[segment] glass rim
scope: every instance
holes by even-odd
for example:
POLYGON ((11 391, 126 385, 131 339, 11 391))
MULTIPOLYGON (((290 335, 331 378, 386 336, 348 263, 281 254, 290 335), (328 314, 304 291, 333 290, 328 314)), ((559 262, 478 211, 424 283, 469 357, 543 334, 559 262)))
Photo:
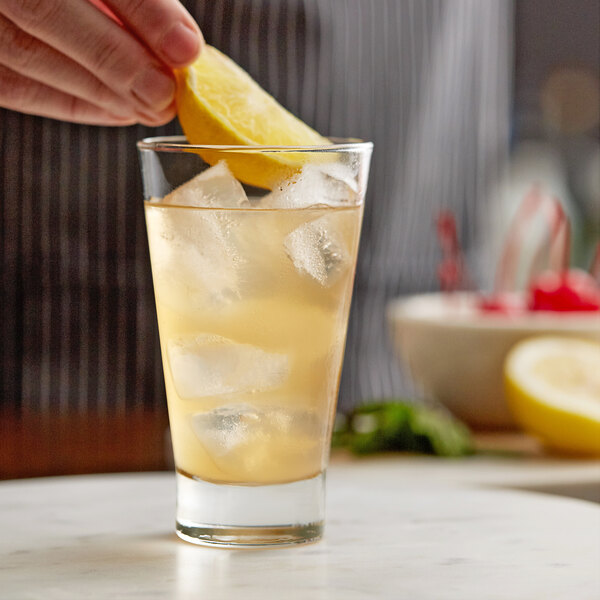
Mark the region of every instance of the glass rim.
POLYGON ((373 149, 373 143, 354 138, 328 138, 332 143, 327 145, 227 145, 189 144, 184 135, 174 135, 172 136, 154 136, 141 139, 136 143, 138 150, 144 150, 170 152, 205 150, 228 152, 287 152, 340 152, 365 151, 373 149))

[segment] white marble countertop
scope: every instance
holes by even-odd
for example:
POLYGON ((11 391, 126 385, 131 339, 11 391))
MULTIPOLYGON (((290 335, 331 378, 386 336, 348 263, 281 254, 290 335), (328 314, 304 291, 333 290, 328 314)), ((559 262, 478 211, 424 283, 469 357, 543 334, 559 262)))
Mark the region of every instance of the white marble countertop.
POLYGON ((392 460, 358 464, 334 464, 328 475, 328 513, 325 540, 313 545, 265 550, 229 550, 198 547, 182 542, 172 533, 174 509, 174 477, 170 474, 136 474, 79 476, 0 482, 0 598, 12 600, 128 599, 271 599, 358 599, 369 598, 455 600, 513 600, 560 599, 597 600, 600 596, 600 506, 586 501, 527 492, 480 487, 423 476, 401 476, 392 460))
POLYGON ((336 451, 333 456, 333 463, 337 469, 349 469, 365 482, 372 478, 376 481, 382 477, 391 476, 403 481, 445 485, 457 484, 542 492, 600 503, 600 458, 577 458, 539 454, 529 451, 504 450, 495 452, 481 453, 458 459, 442 459, 430 456, 393 453, 355 457, 344 451, 336 451))

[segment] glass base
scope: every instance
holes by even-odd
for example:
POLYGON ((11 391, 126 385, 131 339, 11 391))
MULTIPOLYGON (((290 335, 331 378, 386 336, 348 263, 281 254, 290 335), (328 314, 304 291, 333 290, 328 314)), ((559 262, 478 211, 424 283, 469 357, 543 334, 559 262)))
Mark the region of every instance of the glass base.
POLYGON ((176 533, 181 539, 196 544, 226 547, 255 547, 289 545, 313 542, 321 538, 323 532, 325 477, 324 472, 310 479, 291 483, 254 486, 216 484, 193 478, 177 472, 177 502, 176 533))

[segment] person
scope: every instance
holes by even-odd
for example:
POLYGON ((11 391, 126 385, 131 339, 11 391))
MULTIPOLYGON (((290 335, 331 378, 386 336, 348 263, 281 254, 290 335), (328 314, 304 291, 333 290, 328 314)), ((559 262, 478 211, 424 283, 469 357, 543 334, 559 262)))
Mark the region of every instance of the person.
POLYGON ((395 296, 437 289, 436 272, 439 255, 432 224, 436 211, 447 208, 456 214, 466 249, 472 251, 481 214, 486 211, 486 190, 502 169, 508 155, 511 88, 512 1, 508 0, 217 0, 105 0, 102 11, 95 0, 0 0, 0 187, 2 191, 2 280, 0 366, 3 406, 57 413, 126 410, 145 406, 164 413, 165 405, 135 143, 142 136, 180 133, 175 116, 173 69, 194 60, 205 40, 232 57, 287 108, 324 135, 367 139, 375 143, 340 392, 341 410, 375 399, 415 393, 392 350, 385 315, 386 304, 395 296))
POLYGON ((1 0, 0 8, 0 106, 21 112, 74 122, 109 126, 141 123, 152 126, 167 123, 175 117, 174 97, 175 85, 172 69, 185 66, 193 61, 201 50, 203 39, 197 23, 177 0, 150 0, 142 2, 119 0, 102 4, 99 0, 72 2, 61 0, 1 0))

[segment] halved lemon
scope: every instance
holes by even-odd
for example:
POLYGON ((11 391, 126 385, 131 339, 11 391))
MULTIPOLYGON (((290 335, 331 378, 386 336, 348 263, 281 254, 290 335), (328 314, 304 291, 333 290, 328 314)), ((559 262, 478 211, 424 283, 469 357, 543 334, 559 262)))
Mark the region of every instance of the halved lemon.
POLYGON ((549 446, 567 452, 600 455, 600 344, 593 341, 575 338, 542 336, 525 340, 516 345, 507 356, 504 368, 507 399, 516 420, 524 429, 538 437, 549 446))
MULTIPOLYGON (((190 144, 207 145, 319 146, 332 144, 329 140, 304 123, 287 110, 265 91, 236 63, 213 47, 206 45, 197 60, 190 66, 177 72, 177 108, 179 121, 190 144)), ((227 153, 227 163, 234 175, 243 182, 256 186, 270 189, 299 170, 303 162, 302 154, 285 152, 268 154, 227 153)), ((204 150, 199 154, 210 164, 214 164, 224 157, 219 157, 213 152, 204 150)))

